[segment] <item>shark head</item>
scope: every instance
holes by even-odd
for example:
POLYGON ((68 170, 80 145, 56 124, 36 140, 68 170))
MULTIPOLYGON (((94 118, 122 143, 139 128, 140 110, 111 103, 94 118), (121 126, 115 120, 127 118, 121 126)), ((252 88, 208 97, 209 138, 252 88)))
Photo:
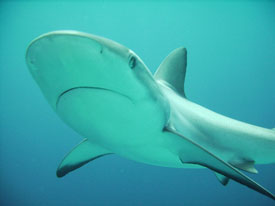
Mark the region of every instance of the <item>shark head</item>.
MULTIPOLYGON (((45 34, 34 40, 27 49, 26 60, 29 69, 33 77, 39 86, 42 92, 52 107, 64 121, 84 136, 94 133, 90 128, 106 128, 106 126, 115 124, 122 125, 128 124, 128 128, 137 128, 136 133, 143 130, 141 120, 144 122, 143 126, 146 127, 158 125, 160 130, 163 127, 169 116, 169 106, 158 85, 150 72, 140 58, 128 48, 108 39, 79 32, 69 31, 58 31, 45 34), (128 120, 128 116, 137 120, 131 124, 128 120), (143 119, 150 120, 150 124, 143 119)), ((119 131, 110 129, 110 136, 119 131)))
POLYGON ((72 31, 58 31, 45 34, 32 41, 27 50, 26 57, 26 61, 30 71, 35 80, 40 87, 44 95, 55 111, 60 97, 68 91, 78 88, 91 88, 107 90, 127 97, 133 101, 138 101, 144 98, 160 98, 161 93, 152 75, 140 58, 131 50, 111 40, 93 35, 72 31))

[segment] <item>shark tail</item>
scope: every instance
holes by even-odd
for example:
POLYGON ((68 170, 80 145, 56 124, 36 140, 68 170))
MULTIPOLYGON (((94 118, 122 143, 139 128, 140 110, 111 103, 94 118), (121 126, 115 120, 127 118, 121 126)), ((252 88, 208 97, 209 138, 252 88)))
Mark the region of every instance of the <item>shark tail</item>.
MULTIPOLYGON (((228 183, 229 179, 231 179, 252 189, 274 200, 275 200, 275 195, 243 173, 235 166, 225 161, 194 141, 184 136, 177 131, 171 126, 167 126, 164 131, 169 132, 181 138, 182 142, 182 149, 179 155, 180 161, 184 164, 196 164, 207 168, 215 172, 217 177, 222 184, 225 185, 228 183)), ((258 172, 252 168, 251 172, 256 173, 258 172)), ((248 168, 251 169, 250 165, 248 168)))
POLYGON ((275 162, 275 128, 270 128, 272 129, 266 129, 266 133, 265 134, 261 140, 261 141, 262 142, 258 141, 259 144, 255 146, 254 150, 255 154, 255 159, 254 159, 256 164, 274 164, 275 162))

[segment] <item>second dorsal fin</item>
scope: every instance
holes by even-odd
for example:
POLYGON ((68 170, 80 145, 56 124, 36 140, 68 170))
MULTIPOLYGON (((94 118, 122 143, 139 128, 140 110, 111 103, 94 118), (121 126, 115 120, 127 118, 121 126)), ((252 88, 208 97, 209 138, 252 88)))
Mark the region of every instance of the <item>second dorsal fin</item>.
POLYGON ((185 48, 184 47, 180 47, 171 52, 164 60, 160 65, 156 72, 154 76, 157 80, 161 80, 166 82, 175 90, 180 94, 185 97, 184 86, 185 76, 186 72, 187 58, 187 52, 185 48))

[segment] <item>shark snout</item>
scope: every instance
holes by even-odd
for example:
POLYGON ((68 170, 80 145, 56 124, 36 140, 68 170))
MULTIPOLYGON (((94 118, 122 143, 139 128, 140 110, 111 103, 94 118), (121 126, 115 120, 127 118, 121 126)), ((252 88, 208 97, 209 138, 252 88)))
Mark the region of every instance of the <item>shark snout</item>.
POLYGON ((44 95, 53 108, 55 109, 57 101, 61 94, 74 88, 85 87, 112 88, 109 82, 111 76, 107 72, 109 61, 106 57, 108 49, 102 40, 95 36, 86 37, 85 35, 79 36, 77 32, 70 32, 59 31, 45 34, 32 41, 26 52, 26 61, 29 69, 33 77, 41 89, 44 95))

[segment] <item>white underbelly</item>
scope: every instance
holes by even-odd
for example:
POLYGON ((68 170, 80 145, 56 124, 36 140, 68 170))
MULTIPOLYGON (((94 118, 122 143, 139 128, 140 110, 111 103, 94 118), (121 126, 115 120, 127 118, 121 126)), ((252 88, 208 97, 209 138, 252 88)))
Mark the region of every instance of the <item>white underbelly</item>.
POLYGON ((111 91, 96 89, 83 88, 72 90, 61 96, 58 102, 57 108, 57 112, 64 121, 77 132, 90 140, 119 155, 138 161, 153 163, 166 162, 166 156, 171 156, 170 151, 164 148, 161 132, 167 120, 162 108, 155 102, 146 100, 137 102, 133 101, 129 98, 111 91))

